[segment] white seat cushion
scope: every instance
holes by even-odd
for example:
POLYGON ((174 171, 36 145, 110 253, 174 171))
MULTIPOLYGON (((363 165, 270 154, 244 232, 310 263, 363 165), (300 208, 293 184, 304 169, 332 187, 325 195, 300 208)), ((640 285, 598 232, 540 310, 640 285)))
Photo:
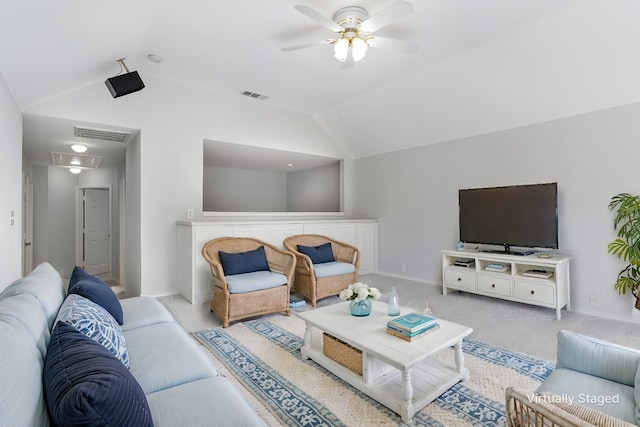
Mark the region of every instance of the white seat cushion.
POLYGON ((227 283, 228 289, 230 293, 243 293, 272 288, 286 284, 287 280, 286 276, 268 271, 258 271, 256 272, 225 276, 227 283))
POLYGON ((353 273, 355 271, 355 267, 352 263, 338 262, 326 262, 328 263, 314 264, 314 272, 316 277, 320 278, 325 277, 336 276, 353 273))

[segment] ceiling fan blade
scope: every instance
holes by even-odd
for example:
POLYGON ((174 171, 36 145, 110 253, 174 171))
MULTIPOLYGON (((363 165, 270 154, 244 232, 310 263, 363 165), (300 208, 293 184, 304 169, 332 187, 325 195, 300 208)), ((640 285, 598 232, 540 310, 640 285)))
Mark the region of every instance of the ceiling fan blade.
POLYGON ((281 51, 288 52, 302 49, 312 47, 325 45, 332 44, 336 41, 332 39, 326 39, 324 40, 320 40, 313 42, 309 42, 291 46, 281 48, 281 51))
POLYGON ((336 23, 327 18, 315 10, 308 6, 302 5, 295 5, 294 8, 316 22, 326 27, 332 31, 338 33, 342 32, 343 28, 336 23))
POLYGON ((391 50, 398 51, 404 53, 413 53, 419 48, 418 44, 402 40, 400 40, 384 37, 375 36, 367 40, 367 43, 370 47, 375 48, 391 50))
POLYGON ((367 33, 372 33, 384 27, 401 18, 410 14, 414 11, 412 4, 404 0, 398 0, 377 14, 363 22, 359 27, 360 31, 367 33))

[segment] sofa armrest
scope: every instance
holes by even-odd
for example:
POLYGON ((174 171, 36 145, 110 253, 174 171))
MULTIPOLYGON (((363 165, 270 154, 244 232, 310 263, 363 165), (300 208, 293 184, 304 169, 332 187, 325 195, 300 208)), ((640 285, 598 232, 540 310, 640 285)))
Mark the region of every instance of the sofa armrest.
POLYGON ((557 368, 565 368, 634 387, 636 374, 640 360, 640 350, 625 347, 568 331, 563 330, 558 332, 557 341, 557 368))
POLYGON ((610 427, 633 427, 634 425, 627 422, 575 402, 570 402, 560 396, 549 393, 538 394, 521 388, 510 386, 505 390, 507 427, 534 427, 551 426, 574 427, 591 427, 595 426, 610 427))

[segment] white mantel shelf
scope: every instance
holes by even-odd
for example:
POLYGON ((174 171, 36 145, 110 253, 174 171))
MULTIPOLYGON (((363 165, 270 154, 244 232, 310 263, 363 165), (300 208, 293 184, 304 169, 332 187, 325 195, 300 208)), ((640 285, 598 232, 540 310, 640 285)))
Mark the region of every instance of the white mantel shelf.
POLYGON ((289 236, 299 234, 322 234, 358 247, 361 253, 360 262, 360 274, 377 272, 377 220, 369 219, 310 217, 289 217, 276 219, 238 218, 217 218, 209 220, 177 220, 177 253, 179 293, 192 304, 199 304, 210 300, 213 295, 210 267, 201 254, 201 249, 207 241, 220 237, 253 237, 283 248, 283 240, 289 236))

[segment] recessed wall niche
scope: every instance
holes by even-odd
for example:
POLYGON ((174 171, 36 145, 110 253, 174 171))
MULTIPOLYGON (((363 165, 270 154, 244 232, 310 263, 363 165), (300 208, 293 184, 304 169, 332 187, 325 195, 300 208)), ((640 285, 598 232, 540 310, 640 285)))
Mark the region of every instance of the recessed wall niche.
POLYGON ((282 213, 288 212, 337 213, 342 212, 341 204, 343 183, 342 174, 342 159, 333 158, 280 150, 209 140, 203 140, 203 213, 247 212, 282 213))

